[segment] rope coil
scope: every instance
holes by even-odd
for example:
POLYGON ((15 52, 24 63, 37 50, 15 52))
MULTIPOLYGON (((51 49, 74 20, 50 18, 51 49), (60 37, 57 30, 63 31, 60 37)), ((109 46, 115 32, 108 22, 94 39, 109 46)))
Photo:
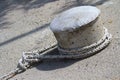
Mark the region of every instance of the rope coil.
POLYGON ((0 76, 0 80, 9 80, 7 79, 11 78, 17 74, 18 74, 28 69, 32 64, 32 63, 39 62, 46 59, 75 59, 82 58, 92 55, 97 52, 101 50, 107 46, 109 44, 112 37, 112 35, 108 33, 108 31, 104 26, 105 33, 104 35, 99 41, 88 46, 82 47, 84 48, 79 48, 67 50, 62 48, 58 46, 56 45, 58 44, 53 45, 53 46, 46 49, 42 51, 28 52, 23 52, 22 58, 20 59, 18 63, 18 67, 14 70, 7 74, 1 77, 0 76), (52 55, 46 55, 47 53, 48 52, 53 49, 55 48, 58 48, 59 51, 63 53, 64 54, 52 55), (76 54, 77 53, 79 54, 76 54))
MULTIPOLYGON (((76 54, 81 53, 79 54, 85 53, 85 52, 97 47, 106 41, 104 40, 107 40, 107 37, 109 39, 110 37, 110 40, 112 36, 111 35, 110 33, 109 35, 107 28, 103 27, 104 29, 104 36, 98 41, 90 45, 80 48, 75 48, 69 49, 65 49, 59 46, 58 49, 62 54, 74 54, 78 53, 76 54)), ((108 42, 109 42, 109 41, 108 40, 108 42)))

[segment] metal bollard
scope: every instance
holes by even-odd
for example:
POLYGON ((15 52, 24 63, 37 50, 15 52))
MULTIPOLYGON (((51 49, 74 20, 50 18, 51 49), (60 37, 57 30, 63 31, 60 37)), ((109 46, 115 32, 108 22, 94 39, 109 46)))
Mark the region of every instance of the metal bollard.
POLYGON ((104 28, 102 22, 99 17, 100 13, 100 10, 98 8, 91 6, 79 6, 81 7, 76 7, 63 12, 60 14, 51 22, 50 27, 50 28, 53 32, 58 42, 58 49, 61 54, 72 54, 85 53, 89 51, 95 49, 93 48, 99 47, 100 44, 102 44, 106 38, 107 37, 106 34, 108 33, 109 37, 110 35, 105 29, 107 28, 104 28), (99 44, 98 43, 99 41, 99 44), (93 45, 95 46, 92 46, 93 45))

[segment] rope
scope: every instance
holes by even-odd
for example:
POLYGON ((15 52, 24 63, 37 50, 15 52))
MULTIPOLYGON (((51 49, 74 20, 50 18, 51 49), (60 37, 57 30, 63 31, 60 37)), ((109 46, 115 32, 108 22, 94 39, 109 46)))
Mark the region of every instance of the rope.
POLYGON ((65 49, 59 46, 58 49, 60 51, 64 54, 70 54, 81 53, 79 54, 84 53, 87 51, 100 45, 103 43, 107 43, 106 42, 105 40, 109 40, 107 42, 111 41, 109 39, 111 39, 112 35, 111 37, 111 34, 109 34, 107 28, 103 27, 104 31, 104 35, 100 40, 95 43, 91 44, 91 45, 80 48, 75 48, 69 49, 65 49), (108 39, 106 39, 107 37, 108 39))
POLYGON ((84 58, 92 55, 106 47, 110 42, 111 38, 112 38, 111 33, 110 35, 105 27, 104 28, 105 32, 104 32, 105 34, 104 35, 99 41, 88 46, 86 46, 82 48, 77 48, 71 49, 67 50, 69 49, 64 49, 59 46, 56 45, 58 44, 53 45, 53 46, 41 51, 27 52, 23 52, 22 58, 20 59, 18 63, 18 67, 14 70, 7 74, 6 74, 0 78, 0 80, 7 80, 11 78, 17 74, 18 74, 28 69, 33 63, 43 61, 41 60, 52 59, 73 59, 84 58), (54 55, 56 54, 52 55, 46 55, 47 53, 48 52, 56 48, 57 48, 58 48, 59 51, 63 53, 64 54, 60 54, 54 55))
POLYGON ((23 52, 22 58, 19 60, 18 65, 16 69, 9 72, 10 73, 4 74, 4 75, 0 77, 0 80, 7 80, 15 76, 16 75, 21 73, 25 71, 30 67, 32 63, 37 62, 40 62, 40 58, 39 61, 35 61, 37 60, 35 58, 34 61, 29 61, 31 60, 27 61, 27 57, 31 56, 29 55, 35 56, 39 54, 39 56, 42 55, 40 56, 47 54, 47 52, 48 52, 52 49, 56 48, 57 46, 56 47, 57 44, 54 45, 46 49, 40 51, 28 52, 23 52))
POLYGON ((6 74, 1 77, 0 76, 0 80, 7 80, 15 76, 15 75, 20 73, 24 71, 19 68, 15 68, 17 69, 13 70, 7 74, 6 74))
POLYGON ((40 55, 38 54, 29 56, 28 58, 27 56, 25 60, 28 62, 35 62, 40 60, 53 59, 73 59, 82 58, 92 55, 97 52, 101 50, 107 46, 109 44, 112 37, 111 34, 109 34, 106 28, 104 28, 105 30, 105 34, 102 39, 101 39, 97 42, 88 46, 84 47, 80 49, 76 48, 78 49, 66 50, 59 47, 58 48, 60 52, 61 50, 63 54, 53 55, 40 55), (75 54, 75 52, 78 53, 80 54, 75 54), (70 53, 72 54, 69 54, 70 53))

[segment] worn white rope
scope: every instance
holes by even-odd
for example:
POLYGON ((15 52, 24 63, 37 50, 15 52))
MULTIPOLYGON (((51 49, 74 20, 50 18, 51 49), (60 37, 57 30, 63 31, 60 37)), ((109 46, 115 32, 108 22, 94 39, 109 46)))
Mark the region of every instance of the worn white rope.
POLYGON ((110 42, 111 38, 112 38, 111 34, 109 34, 106 28, 104 28, 105 32, 104 36, 97 42, 88 46, 81 48, 69 49, 69 50, 61 48, 62 47, 57 46, 57 44, 56 44, 51 47, 47 49, 42 51, 28 52, 23 52, 22 58, 19 60, 19 67, 16 69, 5 75, 0 78, 0 80, 6 80, 17 74, 18 74, 23 71, 24 71, 29 68, 32 64, 32 63, 39 62, 43 60, 50 59, 73 59, 84 58, 94 54, 99 51, 106 47, 110 42), (59 48, 57 49, 63 53, 64 54, 52 55, 46 55, 47 53, 48 52, 53 49, 55 48, 59 48))
POLYGON ((93 44, 86 47, 84 47, 80 49, 67 50, 61 49, 63 48, 58 47, 59 50, 62 50, 63 54, 64 53, 66 54, 54 55, 42 55, 36 54, 36 56, 32 55, 28 57, 27 56, 25 60, 28 62, 32 62, 33 60, 33 62, 45 59, 61 59, 65 58, 70 59, 74 59, 79 58, 86 57, 93 54, 98 51, 99 51, 108 45, 110 42, 111 36, 112 38, 111 33, 110 35, 105 27, 105 34, 102 39, 101 39, 97 42, 93 44), (76 52, 79 54, 70 54, 68 53, 73 53, 76 52))
POLYGON ((104 36, 98 41, 97 42, 87 46, 80 48, 75 48, 69 49, 65 49, 59 46, 58 49, 60 51, 64 54, 74 54, 80 52, 78 53, 82 53, 82 50, 84 52, 92 48, 94 48, 98 46, 104 42, 105 42, 105 41, 107 37, 111 37, 111 36, 108 32, 107 28, 103 27, 104 29, 104 36))
MULTIPOLYGON (((35 55, 34 56, 38 54, 41 55, 45 55, 46 53, 47 52, 52 49, 57 47, 57 44, 54 45, 46 49, 39 51, 27 52, 23 52, 22 58, 20 59, 18 63, 18 67, 14 70, 10 71, 9 73, 5 74, 4 75, 0 77, 0 80, 7 80, 22 72, 23 72, 30 67, 33 62, 32 60, 30 63, 30 59, 27 63, 27 58, 25 58, 29 55, 33 55, 31 56, 35 55)), ((35 62, 37 62, 36 60, 35 62)), ((34 58, 34 60, 35 60, 35 59, 34 58)))

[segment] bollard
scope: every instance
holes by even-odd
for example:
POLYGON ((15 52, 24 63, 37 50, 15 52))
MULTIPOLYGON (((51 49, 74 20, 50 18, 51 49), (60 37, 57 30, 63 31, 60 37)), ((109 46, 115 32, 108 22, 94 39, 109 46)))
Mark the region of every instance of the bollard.
MULTIPOLYGON (((97 47, 98 47, 103 43, 104 43, 106 38, 108 37, 107 35, 111 36, 107 31, 107 30, 102 23, 102 22, 99 17, 100 15, 100 10, 98 8, 91 6, 81 6, 79 7, 75 7, 66 11, 65 11, 60 14, 54 19, 53 20, 50 25, 50 28, 53 32, 55 36, 57 41, 58 41, 58 49, 61 54, 80 54, 85 53, 94 49, 97 47)), ((104 48, 105 46, 100 49, 100 50, 104 48)))

